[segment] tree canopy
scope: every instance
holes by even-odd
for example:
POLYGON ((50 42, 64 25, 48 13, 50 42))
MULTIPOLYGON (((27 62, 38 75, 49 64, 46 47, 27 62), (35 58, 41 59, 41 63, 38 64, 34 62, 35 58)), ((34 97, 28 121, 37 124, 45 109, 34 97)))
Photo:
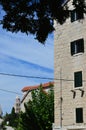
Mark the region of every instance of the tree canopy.
MULTIPOLYGON (((65 7, 62 3, 68 0, 18 0, 0 0, 0 4, 5 12, 5 13, 2 20, 1 19, 1 23, 4 29, 8 30, 6 31, 16 32, 16 33, 20 31, 23 33, 26 33, 28 35, 29 33, 33 34, 38 41, 42 43, 45 43, 45 41, 49 34, 53 32, 54 30, 54 21, 55 19, 58 23, 63 24, 69 16, 70 11, 66 5, 65 7)), ((73 4, 78 11, 83 11, 83 13, 86 13, 86 9, 85 0, 73 0, 73 4)))
POLYGON ((43 90, 41 86, 38 90, 34 90, 32 93, 32 100, 30 101, 26 104, 25 105, 25 110, 24 114, 23 112, 20 113, 19 120, 18 119, 19 124, 16 130, 52 130, 52 124, 54 121, 54 95, 53 90, 51 90, 47 93, 44 91, 43 90))
POLYGON ((15 114, 15 110, 13 106, 11 113, 10 114, 6 113, 7 114, 3 117, 3 121, 2 124, 5 128, 6 125, 11 126, 15 128, 17 126, 18 122, 17 121, 19 117, 19 116, 16 112, 15 114))

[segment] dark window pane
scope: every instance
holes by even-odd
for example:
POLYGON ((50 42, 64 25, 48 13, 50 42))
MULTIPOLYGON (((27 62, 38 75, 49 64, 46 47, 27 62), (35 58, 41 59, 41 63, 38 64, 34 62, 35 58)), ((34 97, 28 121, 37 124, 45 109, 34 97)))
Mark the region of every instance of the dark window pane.
POLYGON ((71 55, 75 54, 75 42, 71 42, 71 55))
POLYGON ((74 86, 77 87, 81 87, 82 85, 82 71, 78 72, 75 72, 74 75, 74 86))
POLYGON ((84 40, 82 39, 81 39, 71 42, 71 55, 73 55, 79 53, 84 52, 84 40))
POLYGON ((81 39, 77 41, 77 48, 78 52, 84 52, 84 41, 85 40, 81 39))
POLYGON ((77 11, 77 19, 83 19, 84 18, 83 11, 77 11))
POLYGON ((76 123, 83 123, 83 108, 76 108, 76 123))
POLYGON ((71 12, 71 22, 75 21, 76 19, 76 14, 74 10, 72 11, 71 12))
POLYGON ((73 22, 77 20, 82 19, 84 18, 83 11, 78 11, 74 9, 74 10, 71 11, 71 22, 73 22))

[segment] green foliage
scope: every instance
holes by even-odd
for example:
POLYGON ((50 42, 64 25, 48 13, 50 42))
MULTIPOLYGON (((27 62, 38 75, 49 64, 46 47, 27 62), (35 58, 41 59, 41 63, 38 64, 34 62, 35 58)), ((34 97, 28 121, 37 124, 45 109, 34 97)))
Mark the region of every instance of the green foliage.
POLYGON ((32 101, 30 101, 26 104, 25 105, 25 113, 21 112, 19 120, 19 124, 17 129, 15 130, 35 130, 33 129, 38 130, 52 130, 52 124, 54 121, 54 97, 53 90, 50 90, 47 94, 42 88, 41 86, 39 89, 32 91, 32 101))
POLYGON ((10 114, 6 113, 6 114, 3 118, 4 122, 3 120, 3 125, 8 125, 14 127, 16 127, 18 123, 18 120, 19 116, 16 112, 15 114, 15 111, 13 107, 12 110, 10 114))
POLYGON ((0 126, 0 129, 2 130, 6 130, 6 128, 4 124, 4 122, 2 122, 0 126))
POLYGON ((86 4, 85 0, 73 0, 73 4, 80 16, 80 12, 82 15, 82 13, 86 13, 86 4))
MULTIPOLYGON (((54 30, 53 22, 55 19, 58 23, 63 24, 69 16, 70 11, 67 6, 64 7, 62 3, 65 0, 18 0, 0 0, 0 4, 2 5, 3 9, 5 12, 5 14, 1 22, 1 23, 3 26, 3 28, 7 30, 12 32, 16 32, 16 33, 20 31, 23 33, 26 33, 28 35, 30 33, 34 35, 39 42, 44 43, 49 34, 54 30)), ((86 9, 85 0, 73 0, 73 5, 80 11, 84 11, 82 12, 86 13, 86 9)))

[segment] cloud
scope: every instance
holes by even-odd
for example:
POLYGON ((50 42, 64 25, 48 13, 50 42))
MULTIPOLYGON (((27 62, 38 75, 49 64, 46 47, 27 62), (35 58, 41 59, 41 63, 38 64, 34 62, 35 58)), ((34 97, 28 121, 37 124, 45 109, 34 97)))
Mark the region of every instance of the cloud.
POLYGON ((5 35, 3 31, 2 32, 0 35, 0 48, 1 46, 0 52, 4 53, 5 54, 10 55, 14 57, 18 57, 20 60, 20 58, 31 62, 36 63, 41 65, 46 66, 50 68, 54 67, 53 66, 53 64, 52 60, 54 56, 53 45, 53 40, 47 40, 47 43, 44 45, 43 45, 39 43, 35 40, 34 39, 32 36, 27 36, 20 33, 19 34, 15 34, 15 35, 11 33, 7 32, 9 33, 5 32, 5 35))
MULTIPOLYGON (((53 35, 50 35, 48 39, 47 40, 45 45, 43 45, 37 42, 32 35, 30 35, 26 36, 26 35, 21 33, 13 34, 2 29, 0 25, 0 72, 16 74, 21 75, 26 75, 36 77, 49 77, 53 78, 54 76, 54 50, 53 39, 53 35)), ((0 75, 0 89, 4 89, 17 92, 22 93, 21 90, 24 87, 30 85, 34 85, 50 81, 50 79, 32 78, 13 77, 4 75, 0 75)), ((0 90, 0 103, 2 107, 4 113, 6 112, 10 112, 12 107, 13 107, 15 100, 16 94, 10 93, 3 91, 0 90)))
POLYGON ((0 63, 1 61, 0 66, 0 72, 12 73, 15 74, 25 75, 40 76, 38 77, 43 76, 49 75, 50 72, 52 74, 53 73, 53 69, 48 68, 40 65, 38 64, 36 64, 23 60, 10 56, 8 56, 4 54, 0 53, 0 63))

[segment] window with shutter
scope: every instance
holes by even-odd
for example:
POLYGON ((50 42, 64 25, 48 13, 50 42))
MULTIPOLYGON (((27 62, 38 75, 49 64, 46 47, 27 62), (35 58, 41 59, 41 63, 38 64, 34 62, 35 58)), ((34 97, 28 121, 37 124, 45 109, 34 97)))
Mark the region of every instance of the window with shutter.
POLYGON ((73 22, 77 20, 83 19, 84 18, 83 11, 78 11, 74 9, 74 10, 71 11, 71 22, 73 22))
POLYGON ((71 42, 71 55, 74 55, 78 53, 84 53, 84 40, 82 39, 78 39, 78 40, 71 42))
POLYGON ((76 123, 83 123, 83 108, 76 108, 76 123))
POLYGON ((78 71, 80 72, 75 72, 74 75, 74 85, 75 89, 77 87, 82 87, 82 71, 78 71))

